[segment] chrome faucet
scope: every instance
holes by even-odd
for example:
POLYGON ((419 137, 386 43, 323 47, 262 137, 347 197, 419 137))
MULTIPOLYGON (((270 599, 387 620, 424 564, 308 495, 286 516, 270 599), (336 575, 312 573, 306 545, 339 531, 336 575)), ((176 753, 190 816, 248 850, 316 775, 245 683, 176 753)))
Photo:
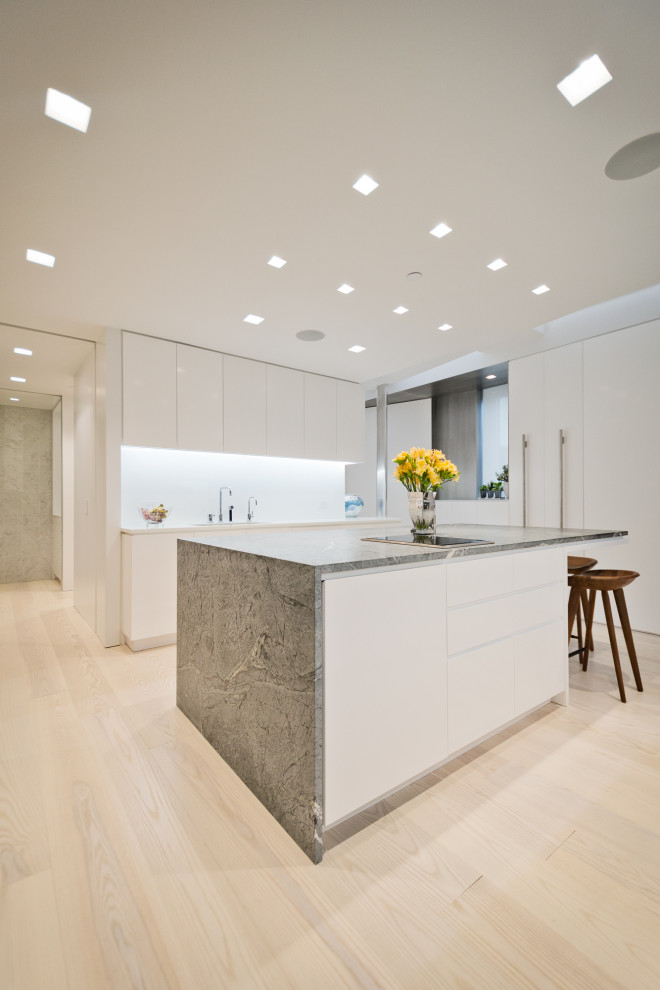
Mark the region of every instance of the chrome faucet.
POLYGON ((254 517, 254 512, 252 509, 251 504, 254 500, 254 504, 257 505, 258 503, 256 497, 252 496, 248 499, 247 521, 250 522, 254 517))
POLYGON ((223 491, 227 491, 231 497, 232 494, 231 489, 227 486, 222 486, 219 490, 219 511, 218 522, 223 522, 223 491))

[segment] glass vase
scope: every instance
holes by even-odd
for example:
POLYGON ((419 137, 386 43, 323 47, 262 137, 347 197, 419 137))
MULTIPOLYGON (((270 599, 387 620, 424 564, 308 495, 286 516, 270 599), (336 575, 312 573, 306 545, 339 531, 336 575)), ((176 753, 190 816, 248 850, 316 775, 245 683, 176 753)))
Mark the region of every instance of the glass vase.
POLYGON ((412 533, 434 533, 436 526, 436 509, 435 492, 423 492, 416 491, 408 493, 409 512, 413 526, 412 533))

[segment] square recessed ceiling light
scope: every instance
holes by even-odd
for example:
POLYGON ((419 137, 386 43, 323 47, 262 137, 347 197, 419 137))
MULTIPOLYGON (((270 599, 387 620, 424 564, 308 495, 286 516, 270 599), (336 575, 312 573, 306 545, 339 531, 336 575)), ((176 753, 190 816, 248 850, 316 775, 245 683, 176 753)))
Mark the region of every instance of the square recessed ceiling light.
POLYGON ((22 355, 31 356, 33 352, 30 349, 18 347, 13 348, 14 353, 22 355))
POLYGON ((582 62, 572 73, 570 73, 556 86, 573 107, 594 93, 613 78, 597 54, 582 62))
POLYGON ((507 266, 507 262, 506 262, 501 258, 499 258, 494 260, 494 261, 487 265, 487 268, 493 271, 497 271, 507 266))
POLYGON ((281 268, 287 263, 285 259, 283 259, 279 256, 273 255, 267 263, 272 267, 281 268))
POLYGON ((20 400, 19 398, 15 397, 10 397, 10 401, 17 402, 21 401, 20 400))
POLYGON ((26 255, 26 260, 38 264, 48 267, 53 267, 55 263, 55 257, 49 254, 27 248, 26 255))
POLYGON ((449 323, 444 323, 437 328, 442 331, 447 331, 453 328, 452 325, 448 324, 449 323))
POLYGON ((21 383, 25 383, 26 379, 22 377, 11 376, 10 379, 13 382, 21 383))
POLYGON ((453 230, 446 223, 442 222, 433 228, 430 232, 430 234, 438 238, 442 238, 453 230))
POLYGON ((364 195, 368 195, 376 189, 379 184, 369 176, 364 174, 353 184, 353 188, 360 192, 364 195))
POLYGON ((496 379, 496 375, 494 374, 490 374, 486 376, 485 376, 487 380, 491 380, 496 379))
POLYGON ((364 346, 358 345, 354 345, 347 349, 352 352, 357 353, 364 351, 366 349, 364 346))
POLYGON ((263 322, 264 318, 260 316, 253 314, 249 314, 244 318, 244 322, 246 322, 257 325, 263 322))
POLYGON ((401 315, 408 312, 408 309, 402 306, 399 306, 392 311, 396 314, 401 315))
POLYGON ((68 95, 48 87, 46 97, 45 114, 51 118, 84 133, 87 131, 91 114, 90 107, 68 95))
POLYGON ((341 286, 339 286, 337 291, 343 294, 348 294, 354 291, 354 287, 344 282, 341 286))
POLYGON ((546 284, 541 284, 532 290, 533 293, 539 295, 551 290, 546 284))

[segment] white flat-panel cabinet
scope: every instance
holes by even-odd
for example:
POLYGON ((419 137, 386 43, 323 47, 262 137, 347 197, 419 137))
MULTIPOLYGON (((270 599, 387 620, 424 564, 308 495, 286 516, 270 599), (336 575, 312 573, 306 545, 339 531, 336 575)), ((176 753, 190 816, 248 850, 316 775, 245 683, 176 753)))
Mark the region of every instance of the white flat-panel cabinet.
POLYGON ((337 381, 337 459, 349 462, 360 462, 364 460, 365 408, 364 401, 364 391, 361 385, 344 381, 337 381))
POLYGON ((545 494, 545 437, 543 407, 544 382, 543 355, 538 354, 509 363, 509 525, 516 525, 543 526, 545 522, 544 502, 545 494), (523 436, 527 447, 523 450, 523 436))
POLYGON ((223 383, 222 376, 223 354, 205 349, 177 344, 177 445, 179 449, 216 452, 223 451, 223 383))
POLYGON ((582 342, 510 362, 509 368, 509 471, 510 525, 522 525, 524 516, 528 526, 583 528, 583 427, 582 342), (523 451, 523 435, 527 441, 523 451))
POLYGON ((335 460, 337 455, 337 380, 319 375, 305 373, 305 458, 335 460))
POLYGON ((304 415, 305 393, 304 385, 305 373, 296 370, 267 364, 266 382, 267 386, 267 455, 272 456, 299 458, 305 457, 305 424, 304 415))
POLYGON ((122 439, 124 444, 131 445, 177 449, 177 369, 176 344, 170 341, 126 332, 122 334, 123 366, 123 422, 122 439))
POLYGON ((579 343, 544 352, 545 495, 544 499, 545 525, 555 527, 562 525, 569 528, 583 528, 583 344, 579 343))
POLYGON ((423 773, 447 756, 447 692, 444 611, 446 572, 445 566, 404 569, 372 574, 360 574, 324 581, 324 820, 327 827, 423 773), (413 634, 410 621, 400 619, 402 602, 414 603, 413 634))
POLYGON ((267 368, 266 363, 225 355, 223 361, 224 405, 224 448, 225 452, 259 455, 265 455, 267 451, 267 406, 266 402, 267 386, 267 368))
POLYGON ((660 569, 658 565, 658 551, 660 547, 660 513, 658 509, 660 486, 660 460, 658 456, 657 425, 660 420, 660 388, 657 381, 660 364, 660 319, 584 341, 584 405, 585 415, 584 470, 584 526, 588 528, 606 527, 626 529, 630 534, 624 543, 594 548, 592 554, 603 568, 619 568, 637 571, 641 576, 624 590, 632 628, 660 635, 660 569))

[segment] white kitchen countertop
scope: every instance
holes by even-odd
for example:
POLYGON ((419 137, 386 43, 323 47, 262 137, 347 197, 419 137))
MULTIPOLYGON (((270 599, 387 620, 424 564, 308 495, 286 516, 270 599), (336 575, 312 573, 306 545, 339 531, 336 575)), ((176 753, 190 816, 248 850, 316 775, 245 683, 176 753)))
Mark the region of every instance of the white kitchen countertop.
POLYGON ((331 528, 371 525, 401 525, 401 519, 394 517, 379 518, 358 516, 353 518, 345 518, 336 520, 264 522, 254 522, 240 521, 216 524, 202 523, 196 525, 176 526, 164 524, 160 526, 144 526, 137 528, 121 528, 121 534, 140 536, 145 535, 180 534, 191 535, 229 533, 238 530, 279 530, 331 528))

